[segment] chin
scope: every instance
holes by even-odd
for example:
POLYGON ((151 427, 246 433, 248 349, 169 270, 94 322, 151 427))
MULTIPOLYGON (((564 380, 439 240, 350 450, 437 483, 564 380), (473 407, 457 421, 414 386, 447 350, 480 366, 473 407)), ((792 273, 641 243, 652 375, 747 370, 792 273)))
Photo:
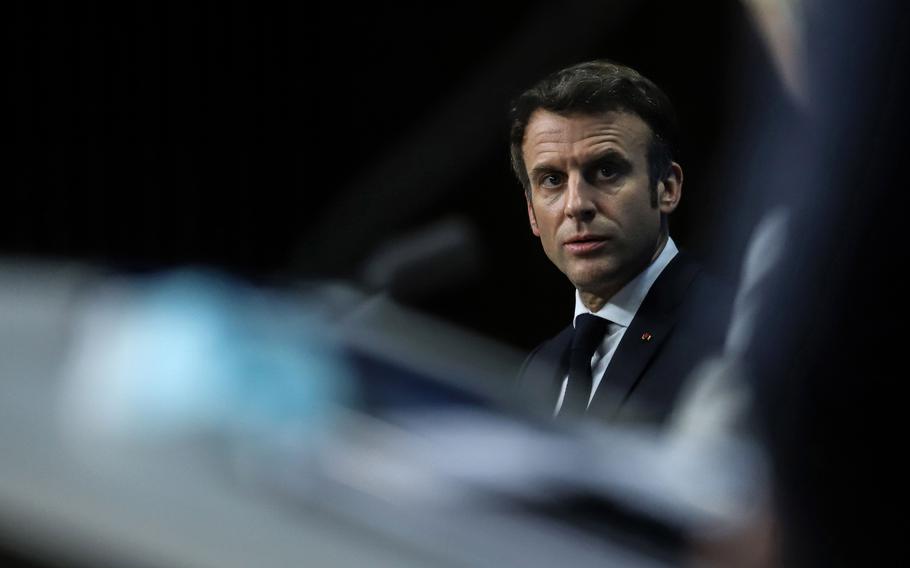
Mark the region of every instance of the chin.
POLYGON ((616 271, 602 268, 597 270, 588 269, 575 271, 567 275, 569 279, 575 287, 580 290, 595 293, 604 287, 604 285, 616 279, 617 276, 616 271))
POLYGON ((618 258, 614 256, 591 259, 591 262, 579 263, 568 267, 567 276, 577 289, 594 293, 605 292, 611 295, 635 277, 648 263, 651 259, 645 260, 644 265, 637 265, 626 258, 618 258))

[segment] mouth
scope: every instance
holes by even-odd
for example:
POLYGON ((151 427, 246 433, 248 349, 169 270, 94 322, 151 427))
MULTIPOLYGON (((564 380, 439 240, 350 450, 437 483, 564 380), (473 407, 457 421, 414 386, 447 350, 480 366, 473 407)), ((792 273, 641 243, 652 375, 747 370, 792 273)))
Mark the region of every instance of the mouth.
POLYGON ((581 235, 571 238, 565 241, 563 246, 571 253, 576 254, 585 254, 594 252, 605 246, 607 242, 607 238, 602 236, 594 235, 581 235))

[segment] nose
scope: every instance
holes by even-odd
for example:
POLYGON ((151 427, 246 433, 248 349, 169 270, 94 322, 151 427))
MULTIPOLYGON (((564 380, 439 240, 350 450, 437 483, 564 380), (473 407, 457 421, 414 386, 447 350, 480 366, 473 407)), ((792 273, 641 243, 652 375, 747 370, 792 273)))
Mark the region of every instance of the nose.
POLYGON ((573 219, 578 222, 587 222, 592 220, 596 214, 596 210, 592 193, 593 189, 581 175, 570 175, 568 181, 566 192, 565 211, 566 216, 573 219))

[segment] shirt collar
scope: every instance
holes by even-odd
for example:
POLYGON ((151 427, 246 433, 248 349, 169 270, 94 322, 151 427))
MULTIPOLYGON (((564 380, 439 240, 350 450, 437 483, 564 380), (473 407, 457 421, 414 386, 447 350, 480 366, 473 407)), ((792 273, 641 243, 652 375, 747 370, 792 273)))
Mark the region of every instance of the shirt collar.
POLYGON ((628 327, 648 292, 658 277, 679 251, 672 238, 668 237, 667 242, 659 255, 648 267, 629 282, 618 292, 597 312, 591 312, 583 303, 577 289, 575 296, 575 319, 579 315, 585 313, 592 313, 624 327, 628 327))

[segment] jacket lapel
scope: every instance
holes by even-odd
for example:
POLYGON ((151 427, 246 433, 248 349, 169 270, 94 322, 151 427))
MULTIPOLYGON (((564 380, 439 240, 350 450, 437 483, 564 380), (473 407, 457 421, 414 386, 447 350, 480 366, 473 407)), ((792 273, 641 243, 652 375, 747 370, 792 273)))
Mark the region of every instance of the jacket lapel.
POLYGON ((663 271, 649 291, 624 335, 610 363, 587 413, 612 419, 634 390, 675 325, 678 318, 680 305, 699 270, 698 265, 680 252, 663 271))
POLYGON ((553 338, 545 342, 529 355, 524 364, 520 373, 522 390, 532 397, 537 405, 551 413, 555 407, 562 379, 567 372, 569 350, 574 326, 569 325, 553 338))

